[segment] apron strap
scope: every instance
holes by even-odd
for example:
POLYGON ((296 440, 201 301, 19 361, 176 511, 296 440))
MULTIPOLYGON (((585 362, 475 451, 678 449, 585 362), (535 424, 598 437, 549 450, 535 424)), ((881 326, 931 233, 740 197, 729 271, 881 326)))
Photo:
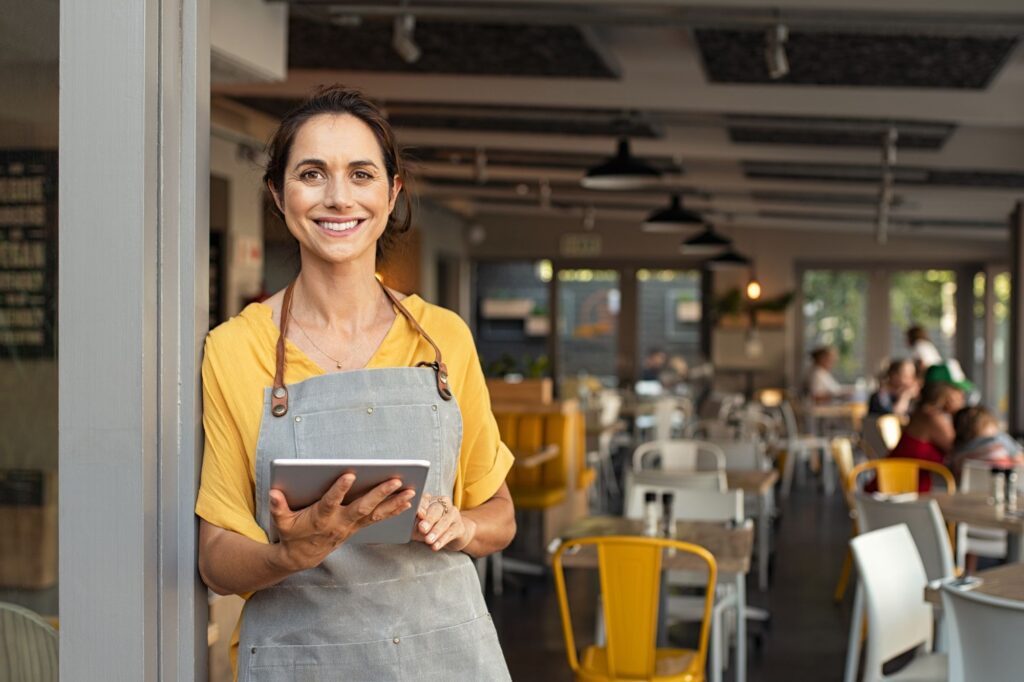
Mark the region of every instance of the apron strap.
POLYGON ((288 390, 284 383, 285 357, 286 353, 285 346, 286 335, 290 317, 292 298, 295 281, 293 280, 286 289, 284 294, 281 311, 280 332, 276 347, 276 363, 274 383, 271 395, 271 414, 276 417, 282 417, 288 413, 288 390))
MULTIPOLYGON (((276 362, 274 383, 271 395, 271 414, 276 417, 286 416, 288 409, 288 390, 284 383, 285 357, 286 353, 285 342, 289 322, 295 280, 293 280, 285 290, 281 311, 280 332, 276 347, 276 362)), ((381 288, 392 304, 398 311, 429 344, 435 352, 435 362, 420 362, 417 366, 431 367, 435 373, 438 393, 443 400, 450 401, 453 396, 448 383, 448 371, 440 350, 436 344, 406 308, 402 305, 394 294, 380 281, 381 288)))
POLYGON ((381 281, 381 286, 384 292, 394 306, 409 322, 413 327, 429 344, 433 348, 435 355, 434 363, 426 362, 421 362, 416 365, 430 367, 435 371, 438 393, 443 400, 448 401, 453 398, 448 382, 448 371, 439 348, 417 321, 401 303, 394 294, 381 281))

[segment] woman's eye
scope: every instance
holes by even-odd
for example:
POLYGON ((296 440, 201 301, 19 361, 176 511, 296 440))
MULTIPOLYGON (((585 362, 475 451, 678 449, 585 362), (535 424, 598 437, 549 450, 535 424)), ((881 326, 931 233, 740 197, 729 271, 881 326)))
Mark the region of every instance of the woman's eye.
POLYGON ((321 171, 315 169, 311 169, 303 172, 300 176, 303 180, 317 180, 322 179, 323 175, 321 171))
POLYGON ((370 180, 373 178, 372 174, 366 171, 362 170, 358 170, 353 173, 353 177, 357 180, 370 180))

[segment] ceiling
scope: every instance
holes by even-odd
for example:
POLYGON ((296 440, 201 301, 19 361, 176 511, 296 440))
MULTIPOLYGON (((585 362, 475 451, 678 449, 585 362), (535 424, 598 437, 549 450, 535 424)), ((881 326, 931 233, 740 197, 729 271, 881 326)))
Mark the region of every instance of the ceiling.
POLYGON ((420 191, 472 218, 534 212, 564 217, 567 228, 579 228, 581 214, 636 226, 675 190, 711 223, 742 227, 879 232, 882 222, 888 234, 927 233, 952 239, 1003 238, 1008 214, 1024 191, 1024 4, 1016 0, 792 0, 783 7, 728 0, 695 5, 675 0, 616 2, 608 0, 429 0, 362 2, 290 1, 289 75, 285 83, 217 84, 214 94, 277 117, 318 84, 338 82, 356 86, 381 103, 416 163, 420 191), (587 168, 614 154, 617 137, 630 137, 633 152, 664 172, 663 179, 637 191, 584 190, 578 182, 587 168), (417 18, 413 37, 423 54, 415 64, 407 64, 391 46, 393 18, 407 11, 417 18), (775 80, 768 75, 767 36, 779 22, 787 27, 788 74, 775 80), (895 130, 896 138, 891 191, 884 192, 883 142, 895 130))

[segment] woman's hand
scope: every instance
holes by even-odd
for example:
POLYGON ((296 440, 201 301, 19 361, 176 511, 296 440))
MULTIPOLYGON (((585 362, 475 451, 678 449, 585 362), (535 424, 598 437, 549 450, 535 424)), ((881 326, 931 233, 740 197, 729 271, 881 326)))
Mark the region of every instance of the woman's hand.
POLYGON ((317 503, 295 512, 290 509, 283 493, 275 488, 270 491, 270 513, 279 535, 277 558, 280 568, 293 572, 315 567, 357 531, 372 524, 397 515, 408 509, 415 494, 411 489, 402 490, 402 482, 394 478, 379 485, 349 504, 341 503, 355 482, 354 474, 345 474, 338 479, 317 503))
POLYGON ((446 548, 457 551, 464 549, 475 537, 477 528, 476 523, 462 514, 448 496, 432 496, 424 493, 421 499, 417 517, 417 524, 414 530, 413 539, 429 545, 433 551, 439 551, 446 548))

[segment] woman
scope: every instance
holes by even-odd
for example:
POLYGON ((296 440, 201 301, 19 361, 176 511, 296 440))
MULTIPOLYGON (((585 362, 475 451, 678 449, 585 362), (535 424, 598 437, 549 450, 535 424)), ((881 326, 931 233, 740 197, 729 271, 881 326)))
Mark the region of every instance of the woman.
POLYGON ((906 359, 892 361, 887 370, 884 382, 875 393, 870 396, 868 408, 868 415, 875 415, 894 414, 902 419, 908 416, 912 402, 917 396, 920 389, 913 361, 906 359))
POLYGON ((836 351, 830 346, 824 346, 814 349, 811 353, 812 365, 805 382, 805 393, 815 403, 825 403, 848 395, 848 391, 835 379, 831 372, 837 359, 836 351))
POLYGON ((408 207, 400 221, 394 212, 403 184, 402 162, 389 126, 376 107, 357 92, 333 86, 320 91, 285 117, 269 145, 265 182, 300 251, 301 271, 291 285, 209 333, 203 366, 205 451, 197 514, 201 517, 199 567, 204 581, 214 592, 248 596, 241 620, 237 675, 244 680, 277 680, 301 667, 307 678, 359 680, 412 679, 493 680, 510 679, 471 559, 505 548, 516 531, 512 503, 504 481, 513 457, 499 439, 471 333, 455 314, 389 290, 374 276, 379 257, 410 222, 408 207), (345 541, 360 528, 408 510, 413 493, 392 479, 352 503, 343 500, 353 476, 341 476, 317 504, 292 510, 281 491, 267 489, 272 458, 417 458, 432 462, 412 541, 405 545, 354 545, 345 541), (281 541, 266 544, 272 523, 281 541))
MULTIPOLYGON (((888 457, 921 459, 945 465, 953 447, 955 436, 952 415, 963 407, 964 399, 961 391, 946 383, 932 382, 924 385, 919 401, 902 433, 901 438, 888 457)), ((927 492, 932 488, 929 473, 921 472, 918 487, 918 492, 927 492)))

